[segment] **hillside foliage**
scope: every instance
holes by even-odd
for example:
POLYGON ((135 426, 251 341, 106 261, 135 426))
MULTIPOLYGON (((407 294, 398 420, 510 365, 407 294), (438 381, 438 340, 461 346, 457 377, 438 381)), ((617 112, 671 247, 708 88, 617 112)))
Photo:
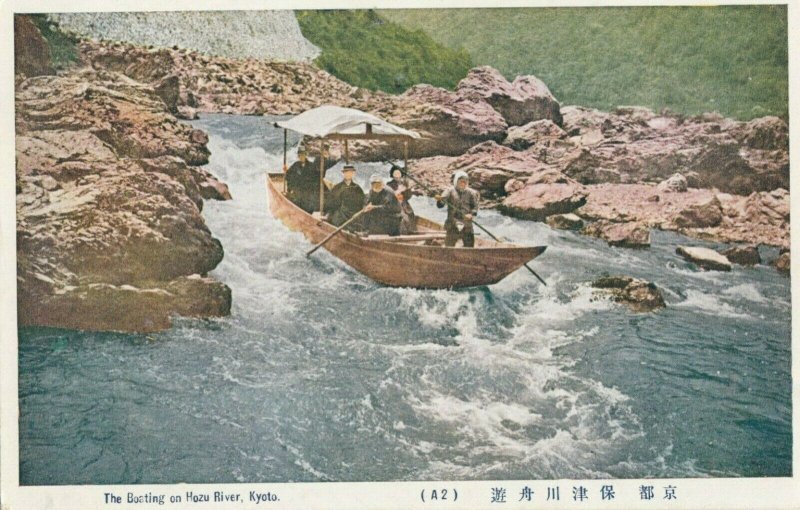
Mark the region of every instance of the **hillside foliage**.
POLYGON ((439 9, 379 10, 381 16, 413 29, 422 29, 437 41, 452 48, 466 48, 476 65, 492 65, 510 79, 519 74, 534 74, 545 82, 562 104, 577 104, 607 109, 622 105, 643 105, 657 110, 665 107, 684 114, 714 111, 737 118, 746 119, 768 115, 788 116, 788 72, 787 9, 785 5, 727 6, 711 7, 646 7, 439 9))
POLYGON ((452 89, 466 74, 472 65, 469 55, 463 50, 449 48, 436 42, 421 30, 409 29, 385 19, 372 10, 317 10, 313 11, 297 11, 297 18, 304 36, 323 51, 315 61, 320 67, 348 83, 373 90, 400 93, 416 83, 425 83, 452 89))

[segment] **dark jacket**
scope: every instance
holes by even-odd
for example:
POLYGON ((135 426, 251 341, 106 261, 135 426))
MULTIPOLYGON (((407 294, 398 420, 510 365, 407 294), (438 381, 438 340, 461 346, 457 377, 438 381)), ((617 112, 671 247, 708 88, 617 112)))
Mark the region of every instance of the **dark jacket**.
POLYGON ((448 207, 448 213, 446 222, 463 221, 465 215, 470 214, 473 216, 477 215, 480 197, 478 191, 468 187, 463 191, 459 191, 456 187, 451 187, 441 196, 441 200, 437 201, 437 208, 443 208, 446 204, 448 207))
POLYGON ((340 226, 363 208, 365 201, 365 194, 359 185, 353 181, 348 185, 345 181, 342 181, 335 185, 326 197, 325 206, 325 211, 329 216, 329 220, 333 225, 340 226))
POLYGON ((370 235, 399 235, 399 231, 401 219, 401 207, 394 194, 391 190, 385 187, 379 192, 370 191, 366 199, 365 204, 371 204, 375 206, 380 206, 380 209, 373 210, 364 214, 364 226, 370 235))
MULTIPOLYGON (((308 159, 304 164, 298 160, 287 170, 286 177, 287 189, 289 198, 302 208, 308 212, 312 212, 318 209, 319 204, 320 182, 320 175, 319 160, 313 161, 308 159)), ((336 161, 332 159, 326 159, 324 165, 324 174, 328 169, 336 164, 336 161)))

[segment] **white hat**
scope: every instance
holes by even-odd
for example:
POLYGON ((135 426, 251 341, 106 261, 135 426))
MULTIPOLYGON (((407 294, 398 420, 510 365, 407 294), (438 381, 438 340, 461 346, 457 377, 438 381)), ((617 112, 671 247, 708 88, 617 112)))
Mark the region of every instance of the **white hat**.
POLYGON ((468 174, 466 172, 462 171, 457 171, 454 173, 453 180, 453 186, 456 186, 459 180, 462 178, 469 180, 468 174))
POLYGON ((372 174, 369 180, 371 184, 374 183, 379 182, 383 183, 383 177, 380 175, 376 173, 374 174, 372 174))

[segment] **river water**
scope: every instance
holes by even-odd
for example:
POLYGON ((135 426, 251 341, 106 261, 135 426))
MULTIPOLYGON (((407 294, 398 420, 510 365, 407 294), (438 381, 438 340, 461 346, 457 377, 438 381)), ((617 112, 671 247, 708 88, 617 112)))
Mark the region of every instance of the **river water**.
MULTIPOLYGON (((170 331, 149 335, 95 333, 39 328, 22 329, 19 338, 20 480, 26 484, 427 480, 771 476, 791 476, 790 281, 769 267, 735 268, 731 273, 701 272, 674 254, 677 244, 714 246, 656 230, 650 250, 610 248, 602 241, 482 211, 484 225, 514 241, 550 246, 532 265, 549 284, 545 288, 522 269, 492 287, 454 291, 383 288, 322 250, 307 260, 304 254, 311 244, 269 215, 263 171, 281 166, 282 132, 256 117, 208 116, 194 123, 210 133, 211 170, 231 187, 233 201, 205 203, 204 217, 225 248, 225 258, 212 274, 233 288, 232 316, 217 320, 179 319, 170 331), (604 273, 629 275, 655 282, 663 291, 668 307, 656 313, 637 314, 593 296, 588 284, 604 273)), ((443 219, 429 199, 417 197, 412 202, 419 214, 443 219)), ((386 168, 375 164, 360 166, 359 179, 386 168)))

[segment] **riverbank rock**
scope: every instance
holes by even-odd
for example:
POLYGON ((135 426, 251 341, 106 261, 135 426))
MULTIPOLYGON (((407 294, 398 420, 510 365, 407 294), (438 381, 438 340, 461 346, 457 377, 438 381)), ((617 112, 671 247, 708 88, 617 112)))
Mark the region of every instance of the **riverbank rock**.
POLYGON ((583 220, 578 216, 569 212, 568 214, 551 215, 546 218, 546 223, 552 228, 564 230, 580 230, 584 224, 583 220))
POLYGON ((686 178, 680 173, 676 173, 667 179, 658 184, 658 190, 666 192, 686 192, 688 188, 688 183, 686 178))
POLYGON ((674 221, 677 226, 684 228, 698 228, 713 227, 719 225, 722 221, 723 215, 721 201, 715 196, 706 202, 692 205, 680 211, 674 221))
POLYGON ((730 261, 723 255, 713 250, 707 248, 678 246, 676 253, 691 262, 704 269, 722 271, 730 271, 732 266, 730 261))
POLYGON ((537 174, 531 177, 519 191, 515 191, 505 198, 498 206, 499 210, 513 217, 536 221, 544 221, 549 215, 570 213, 585 204, 586 196, 581 185, 569 178, 557 172, 550 171, 537 174))
POLYGON ((621 223, 604 220, 599 220, 584 227, 582 233, 605 240, 611 246, 631 248, 647 248, 651 245, 650 238, 650 230, 647 226, 633 222, 627 222, 621 223))
POLYGON ((82 69, 61 75, 32 78, 19 83, 16 95, 18 317, 20 324, 116 331, 152 331, 170 326, 171 315, 222 316, 230 312, 230 289, 205 275, 217 266, 223 256, 222 244, 210 234, 200 213, 204 197, 210 197, 209 186, 223 199, 228 189, 208 172, 196 167, 208 161, 207 135, 175 120, 154 89, 117 73, 82 69))
POLYGON ((735 246, 730 248, 721 253, 731 262, 740 265, 749 266, 757 265, 761 263, 761 258, 757 246, 751 245, 747 245, 743 246, 735 246))
POLYGON ((489 66, 481 66, 470 70, 465 78, 460 81, 456 88, 456 93, 460 96, 466 98, 485 101, 501 115, 510 126, 517 126, 544 119, 548 119, 558 125, 562 123, 559 104, 545 84, 534 76, 517 76, 513 83, 509 83, 499 71, 489 66))
POLYGON ((28 77, 52 74, 54 73, 49 45, 39 30, 29 17, 21 15, 14 15, 14 73, 28 77))
POLYGON ((790 252, 785 252, 780 254, 774 263, 775 266, 778 271, 789 276, 790 272, 791 258, 790 252))
POLYGON ((546 145, 541 143, 544 141, 552 142, 556 140, 564 140, 567 136, 566 132, 557 125, 552 120, 538 120, 519 126, 514 126, 509 128, 503 144, 510 147, 515 150, 520 151, 527 149, 535 144, 546 145))
POLYGON ((655 284, 627 276, 607 276, 594 281, 591 286, 597 289, 594 295, 610 297, 613 301, 625 304, 632 310, 639 313, 651 312, 667 306, 660 291, 655 284))

